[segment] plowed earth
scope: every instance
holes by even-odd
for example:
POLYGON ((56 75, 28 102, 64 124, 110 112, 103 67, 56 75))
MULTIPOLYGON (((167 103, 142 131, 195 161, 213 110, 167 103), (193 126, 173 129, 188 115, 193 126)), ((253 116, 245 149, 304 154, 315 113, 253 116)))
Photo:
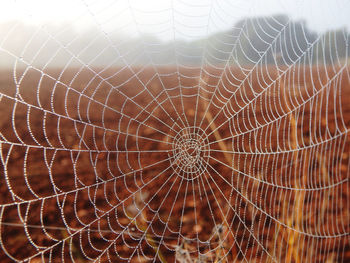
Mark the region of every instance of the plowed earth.
POLYGON ((350 95, 349 68, 327 68, 321 67, 292 67, 281 76, 275 68, 256 68, 247 79, 241 69, 231 68, 222 73, 210 68, 204 70, 194 69, 174 68, 122 68, 99 72, 98 76, 89 69, 49 70, 44 72, 33 69, 0 72, 0 128, 1 148, 0 190, 1 262, 31 259, 33 263, 42 260, 55 262, 94 259, 139 262, 157 261, 173 262, 187 256, 196 259, 199 251, 204 254, 200 262, 231 262, 235 260, 253 262, 346 262, 350 260, 349 243, 349 211, 350 95))

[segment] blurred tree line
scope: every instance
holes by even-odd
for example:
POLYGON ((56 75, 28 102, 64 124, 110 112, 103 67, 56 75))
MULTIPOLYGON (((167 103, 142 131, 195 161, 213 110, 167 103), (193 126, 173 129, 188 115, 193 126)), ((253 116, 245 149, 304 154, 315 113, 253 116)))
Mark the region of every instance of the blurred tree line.
POLYGON ((213 34, 201 39, 191 41, 179 40, 165 42, 152 35, 137 35, 133 37, 119 33, 105 34, 96 28, 94 29, 89 27, 83 30, 78 30, 68 24, 62 25, 46 25, 40 28, 18 22, 10 22, 0 25, 0 67, 12 67, 15 60, 22 60, 29 64, 44 67, 78 66, 82 63, 97 66, 114 66, 126 64, 141 65, 151 63, 155 65, 218 65, 222 64, 243 65, 260 63, 265 64, 275 63, 281 65, 288 65, 296 63, 309 64, 342 64, 348 61, 350 50, 350 34, 347 28, 342 28, 321 33, 315 32, 309 28, 304 21, 291 21, 287 15, 277 15, 273 16, 245 18, 237 22, 231 29, 213 34))
POLYGON ((186 50, 188 59, 192 55, 198 55, 197 61, 192 60, 192 62, 201 63, 201 52, 210 64, 214 64, 226 63, 229 59, 229 63, 242 65, 259 63, 264 64, 269 64, 273 63, 286 65, 293 64, 297 62, 305 64, 330 64, 343 63, 346 58, 350 56, 350 34, 346 28, 332 30, 319 34, 309 29, 304 21, 290 21, 287 15, 275 15, 277 16, 248 18, 241 20, 234 25, 232 29, 211 35, 204 39, 187 43, 178 44, 177 50, 181 49, 186 50))

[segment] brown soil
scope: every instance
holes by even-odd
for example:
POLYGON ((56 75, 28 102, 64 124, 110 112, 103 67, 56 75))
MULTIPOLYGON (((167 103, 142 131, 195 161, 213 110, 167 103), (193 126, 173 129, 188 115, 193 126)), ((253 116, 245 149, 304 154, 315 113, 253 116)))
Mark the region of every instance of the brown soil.
POLYGON ((241 262, 350 262, 349 223, 350 84, 349 69, 293 67, 280 77, 275 68, 256 68, 246 80, 244 73, 235 68, 226 69, 220 80, 210 75, 221 75, 216 69, 206 68, 198 79, 201 70, 180 68, 178 76, 176 68, 157 68, 160 78, 152 68, 115 69, 101 72, 98 76, 90 70, 69 69, 63 72, 51 70, 44 73, 33 69, 19 70, 15 73, 3 71, 0 75, 0 124, 1 148, 0 192, 1 262, 30 259, 58 262, 65 260, 82 262, 100 257, 101 261, 114 261, 147 262, 154 258, 156 262, 172 262, 187 254, 192 258, 198 258, 198 251, 205 254, 207 262, 241 262), (203 88, 198 90, 198 82, 203 88))

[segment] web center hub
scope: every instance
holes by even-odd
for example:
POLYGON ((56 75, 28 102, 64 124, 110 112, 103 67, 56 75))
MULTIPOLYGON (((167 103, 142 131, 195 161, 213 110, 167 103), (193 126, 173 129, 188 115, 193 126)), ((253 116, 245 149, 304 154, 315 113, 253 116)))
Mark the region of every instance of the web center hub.
POLYGON ((173 139, 172 148, 170 155, 172 166, 175 172, 180 176, 188 180, 192 180, 196 178, 202 174, 206 171, 209 159, 209 142, 204 130, 198 127, 187 127, 180 130, 173 139))

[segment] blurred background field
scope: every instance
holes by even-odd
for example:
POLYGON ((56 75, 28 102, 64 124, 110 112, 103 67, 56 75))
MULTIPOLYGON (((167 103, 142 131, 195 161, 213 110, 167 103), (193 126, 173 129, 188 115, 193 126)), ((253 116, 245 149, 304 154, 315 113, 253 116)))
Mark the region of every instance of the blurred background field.
POLYGON ((9 1, 1 10, 0 33, 0 262, 84 262, 88 261, 113 262, 346 262, 350 261, 350 208, 349 204, 350 146, 350 37, 349 4, 345 1, 301 1, 296 4, 291 1, 196 1, 152 1, 146 4, 141 1, 102 1, 82 0, 55 2, 37 0, 28 5, 27 1, 9 1))

